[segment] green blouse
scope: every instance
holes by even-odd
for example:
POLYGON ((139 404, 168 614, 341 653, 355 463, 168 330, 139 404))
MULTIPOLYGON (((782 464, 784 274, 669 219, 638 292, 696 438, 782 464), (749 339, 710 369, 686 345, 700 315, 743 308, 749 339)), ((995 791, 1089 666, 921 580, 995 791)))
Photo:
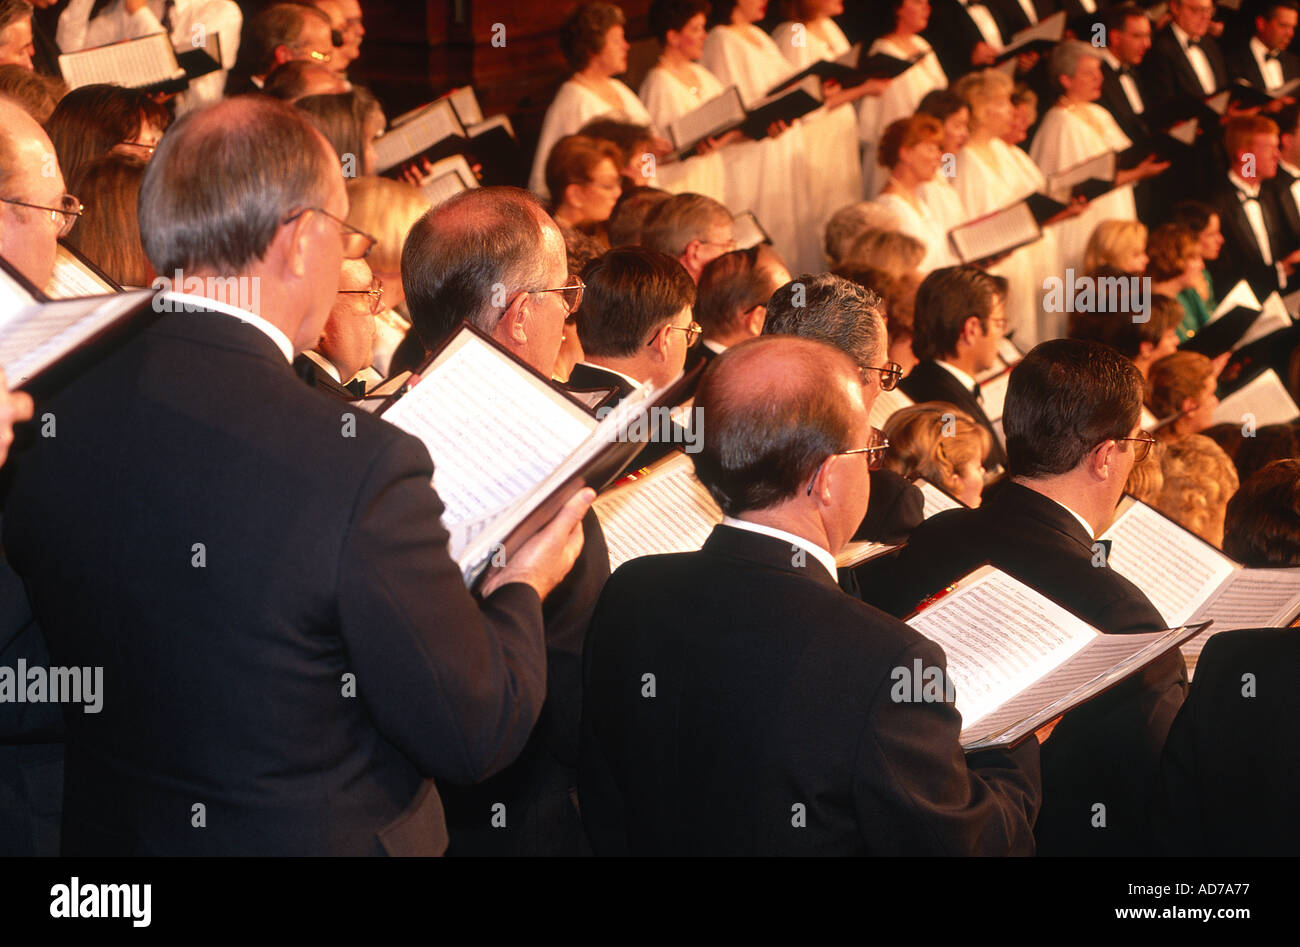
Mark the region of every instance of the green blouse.
POLYGON ((1177 299, 1182 304, 1185 314, 1182 323, 1175 328, 1180 343, 1187 340, 1190 336, 1199 331, 1209 322, 1211 315, 1218 305, 1214 285, 1208 269, 1204 273, 1209 295, 1204 301, 1194 287, 1189 287, 1178 294, 1177 299))

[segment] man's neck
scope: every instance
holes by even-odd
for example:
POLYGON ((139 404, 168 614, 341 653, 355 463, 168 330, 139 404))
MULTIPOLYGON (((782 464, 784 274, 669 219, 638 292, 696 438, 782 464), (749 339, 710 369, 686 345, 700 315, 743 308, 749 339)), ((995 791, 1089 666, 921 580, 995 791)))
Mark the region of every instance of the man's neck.
POLYGON ((980 370, 973 357, 969 354, 961 355, 949 354, 936 360, 957 369, 968 375, 973 379, 979 374, 980 370))
POLYGON ((639 384, 647 384, 651 374, 648 368, 639 357, 617 358, 587 355, 584 360, 586 364, 618 373, 639 384))
POLYGON ((1060 475, 1037 478, 1014 477, 1014 482, 1054 501, 1087 522, 1090 537, 1094 537, 1108 526, 1114 514, 1115 504, 1097 490, 1082 486, 1074 471, 1060 475))
POLYGON ((844 542, 836 542, 827 536, 824 524, 815 513, 792 508, 793 504, 788 502, 774 508, 747 511, 734 519, 789 533, 808 544, 826 552, 833 558, 838 552, 844 542))

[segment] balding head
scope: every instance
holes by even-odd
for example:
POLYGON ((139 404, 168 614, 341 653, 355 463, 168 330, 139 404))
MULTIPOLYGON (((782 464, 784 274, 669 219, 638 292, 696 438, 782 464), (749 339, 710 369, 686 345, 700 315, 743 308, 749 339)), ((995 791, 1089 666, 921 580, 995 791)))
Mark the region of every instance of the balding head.
POLYGON ((402 280, 413 324, 427 351, 444 343, 464 320, 496 338, 538 370, 549 375, 558 351, 566 311, 561 294, 537 292, 562 286, 567 278, 567 257, 561 232, 534 196, 518 188, 492 187, 468 190, 432 209, 413 226, 403 248, 401 263, 402 280))
POLYGON ((0 254, 37 287, 44 289, 52 274, 57 248, 57 239, 63 217, 57 218, 48 210, 11 203, 17 201, 49 208, 58 208, 66 187, 52 143, 39 125, 17 103, 0 98, 0 197, 7 202, 0 204, 0 254))
POLYGON ((727 515, 756 519, 793 506, 806 509, 794 519, 817 519, 833 553, 851 535, 865 513, 867 498, 867 464, 861 455, 843 455, 839 452, 867 446, 870 430, 859 369, 845 354, 822 342, 786 336, 765 336, 735 345, 721 354, 706 371, 695 397, 695 407, 705 421, 701 452, 693 456, 697 474, 727 515))

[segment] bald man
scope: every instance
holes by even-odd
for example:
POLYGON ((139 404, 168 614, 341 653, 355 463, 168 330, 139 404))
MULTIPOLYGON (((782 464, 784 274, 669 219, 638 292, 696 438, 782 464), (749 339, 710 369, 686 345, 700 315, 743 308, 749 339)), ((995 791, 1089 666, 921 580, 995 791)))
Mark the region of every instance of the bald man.
POLYGON ((1039 745, 1033 737, 1014 750, 964 755, 958 739, 962 719, 951 702, 894 702, 896 669, 946 668, 942 649, 901 623, 838 590, 834 555, 851 539, 868 505, 872 440, 869 412, 873 392, 850 357, 817 340, 772 336, 742 342, 720 354, 703 377, 694 404, 706 419, 702 450, 693 456, 697 474, 727 515, 698 552, 635 559, 619 568, 606 585, 591 626, 585 661, 579 804, 597 855, 997 855, 1033 853, 1032 826, 1039 806, 1039 745))
POLYGON ((0 254, 37 288, 44 289, 53 272, 58 238, 76 217, 64 211, 65 184, 52 143, 41 127, 16 103, 0 97, 0 254))

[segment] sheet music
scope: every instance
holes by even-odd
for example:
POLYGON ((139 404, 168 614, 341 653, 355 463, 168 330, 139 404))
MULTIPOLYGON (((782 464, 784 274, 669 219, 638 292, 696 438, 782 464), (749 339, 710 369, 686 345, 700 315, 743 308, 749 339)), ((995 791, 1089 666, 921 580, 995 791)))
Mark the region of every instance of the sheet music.
POLYGON ((470 86, 463 86, 452 91, 448 97, 460 122, 465 126, 475 125, 484 121, 484 116, 481 110, 474 88, 470 86))
POLYGON ((1288 423, 1300 416, 1300 411, 1273 369, 1268 369, 1246 385, 1222 399, 1213 416, 1212 423, 1242 424, 1246 414, 1252 414, 1257 427, 1273 424, 1288 423))
POLYGON ((385 419, 422 440, 435 464, 434 485, 445 507, 442 521, 451 533, 450 554, 455 560, 473 536, 466 533, 465 524, 489 522, 506 507, 542 482, 594 429, 596 421, 557 392, 548 391, 544 382, 520 369, 492 347, 467 333, 453 341, 408 394, 383 414, 385 419))
POLYGON ((1238 307, 1260 310, 1262 306, 1256 295, 1248 283, 1244 280, 1239 280, 1222 300, 1211 315, 1207 325, 1216 321, 1224 315, 1238 307))
POLYGON ((913 481, 921 491, 923 498, 923 518, 927 520, 938 513, 951 509, 960 509, 965 507, 962 503, 949 495, 936 486, 923 478, 913 481))
POLYGON ((435 207, 459 193, 480 186, 478 181, 464 155, 457 154, 433 163, 431 171, 420 186, 421 191, 430 202, 435 207))
POLYGON ((468 138, 473 139, 497 127, 503 128, 511 138, 517 138, 512 124, 508 116, 504 114, 500 114, 465 127, 465 133, 468 138))
POLYGON ((746 116, 736 86, 730 86, 719 95, 668 124, 668 130, 676 148, 681 149, 743 122, 746 116))
POLYGON ((958 256, 965 262, 986 258, 1036 239, 1042 233, 1027 203, 1021 202, 1011 207, 952 229, 949 234, 950 241, 958 256))
POLYGON ((1009 385, 1010 371, 1005 371, 986 382, 981 383, 980 389, 983 402, 982 407, 990 422, 1003 418, 1006 395, 1009 385))
POLYGON ((1261 313, 1232 348, 1235 351, 1274 332, 1280 331, 1291 327, 1292 321, 1279 294, 1275 291, 1266 298, 1261 307, 1261 313))
POLYGON ((964 722, 977 722, 1081 650, 1097 633, 1080 619, 1007 574, 986 566, 972 575, 968 582, 909 620, 907 624, 940 645, 946 653, 948 670, 956 690, 956 705, 964 722))
POLYGON ((753 213, 748 210, 735 216, 733 220, 733 237, 739 249, 747 249, 761 243, 770 242, 770 238, 753 213))
POLYGON ((1044 41, 1052 43, 1057 43, 1063 38, 1066 22, 1066 14, 1063 10, 1042 19, 1038 23, 1016 33, 1008 44, 1000 51, 999 55, 1003 56, 1035 41, 1044 41))
POLYGON ((869 541, 849 541, 836 556, 836 563, 839 568, 852 568, 896 549, 901 549, 903 544, 891 544, 869 541))
POLYGON ((1108 151, 1072 167, 1048 176, 1046 191, 1057 200, 1069 200, 1069 195, 1075 186, 1092 179, 1107 181, 1114 181, 1116 174, 1116 154, 1112 151, 1108 151))
POLYGON ((160 32, 149 36, 61 55, 59 65, 69 90, 93 83, 102 83, 137 88, 185 77, 185 73, 179 64, 167 33, 160 32))
POLYGON ((53 299, 62 299, 117 293, 118 288, 103 279, 87 267, 70 251, 60 243, 57 248, 55 266, 50 280, 44 292, 53 299))
POLYGON ((380 171, 386 171, 409 159, 418 155, 449 137, 463 136, 464 130, 457 118, 449 100, 443 99, 431 104, 428 108, 402 124, 391 129, 374 141, 377 158, 377 166, 380 171))
POLYGON ((638 480, 618 487, 598 497, 593 506, 602 525, 610 558, 610 568, 613 572, 626 561, 644 556, 699 550, 723 515, 721 509, 696 477, 692 460, 684 453, 675 453, 672 457, 638 480))
POLYGON ((1185 145, 1190 146, 1194 143, 1199 126, 1199 119, 1191 118, 1174 124, 1165 134, 1185 145))
POLYGON ((899 389, 896 388, 890 391, 880 391, 869 413, 869 421, 872 426, 882 429, 894 412, 915 403, 899 389))
POLYGON ((16 389, 47 367, 152 296, 152 290, 141 290, 108 297, 99 296, 57 301, 6 313, 0 325, 0 364, 12 389, 16 389))
POLYGON ((1101 536, 1114 542, 1107 563, 1109 567, 1139 587, 1170 626, 1184 624, 1234 570, 1234 565, 1229 559, 1145 504, 1132 502, 1101 536))

